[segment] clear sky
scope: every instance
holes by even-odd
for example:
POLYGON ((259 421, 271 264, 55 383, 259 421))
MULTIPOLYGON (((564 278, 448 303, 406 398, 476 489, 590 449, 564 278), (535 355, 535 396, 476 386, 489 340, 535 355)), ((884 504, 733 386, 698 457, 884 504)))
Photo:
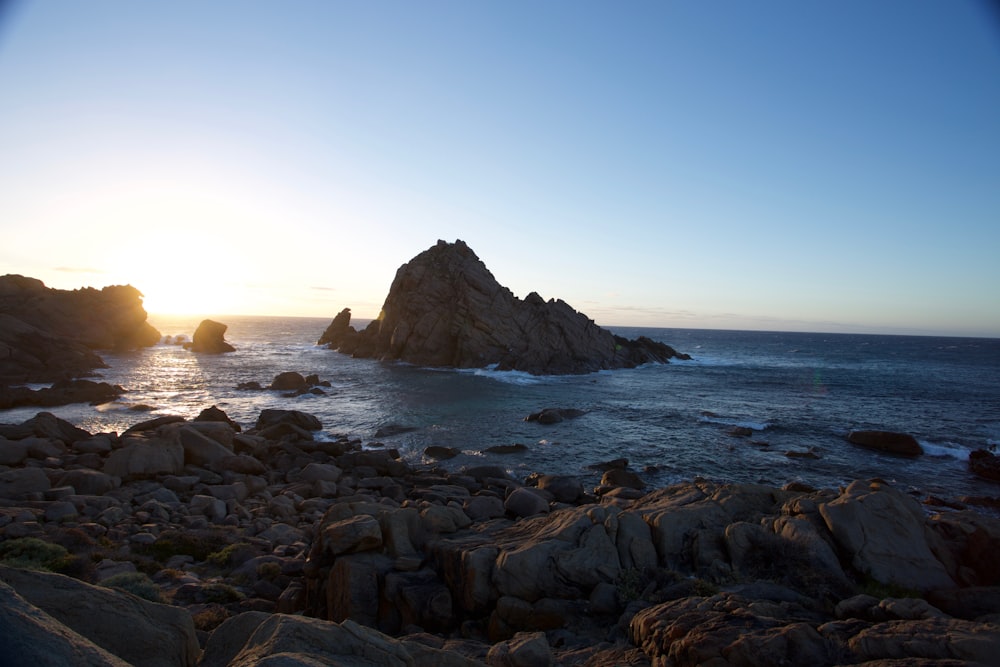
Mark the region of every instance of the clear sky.
POLYGON ((129 283, 141 290, 151 313, 304 315, 330 317, 346 306, 359 318, 376 316, 398 266, 440 240, 463 239, 514 294, 561 298, 604 325, 1000 335, 1000 11, 976 0, 702 1, 266 1, 0 0, 0 273, 21 273, 62 289, 129 283))

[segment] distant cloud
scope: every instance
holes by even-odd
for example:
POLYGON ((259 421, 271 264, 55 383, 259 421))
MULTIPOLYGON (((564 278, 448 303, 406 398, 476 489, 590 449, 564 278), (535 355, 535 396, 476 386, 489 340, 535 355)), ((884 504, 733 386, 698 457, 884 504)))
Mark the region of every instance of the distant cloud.
POLYGON ((313 286, 308 289, 319 291, 327 291, 331 292, 338 291, 337 288, 331 287, 313 286))

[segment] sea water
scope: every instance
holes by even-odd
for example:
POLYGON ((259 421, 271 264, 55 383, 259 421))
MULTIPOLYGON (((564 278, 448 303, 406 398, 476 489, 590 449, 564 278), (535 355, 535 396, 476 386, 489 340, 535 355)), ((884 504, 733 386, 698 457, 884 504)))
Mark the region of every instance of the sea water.
MULTIPOLYGON (((1000 444, 1000 339, 635 328, 611 328, 629 339, 643 334, 692 355, 692 360, 577 376, 543 376, 488 370, 439 370, 353 358, 315 345, 330 319, 245 317, 217 318, 229 326, 225 336, 237 351, 220 355, 195 354, 172 342, 177 334, 191 338, 198 319, 151 317, 150 322, 172 341, 127 354, 101 353, 109 368, 99 370, 100 379, 128 389, 119 400, 99 406, 73 405, 48 410, 92 432, 120 432, 143 420, 168 414, 191 418, 215 404, 245 428, 252 426, 263 408, 297 409, 316 415, 324 426, 319 438, 356 437, 366 445, 394 447, 410 464, 432 464, 423 451, 432 444, 455 448, 462 453, 438 465, 454 471, 468 465, 499 464, 521 479, 532 472, 581 475, 589 485, 600 477, 587 466, 622 457, 653 486, 701 477, 719 481, 756 482, 779 486, 795 481, 825 489, 874 476, 910 488, 943 496, 1000 495, 1000 484, 976 478, 968 470, 969 451, 1000 444), (910 459, 864 449, 847 442, 848 431, 862 429, 901 431, 914 435, 924 448, 925 455, 910 459), (284 392, 238 390, 239 383, 258 382, 264 387, 285 370, 315 375, 331 384, 322 394, 291 397, 284 392), (549 407, 583 409, 583 416, 550 425, 524 421, 528 414, 549 407), (520 454, 491 454, 489 446, 526 444, 520 454), (396 435, 376 436, 385 427, 395 427, 396 435)), ((35 415, 37 408, 0 411, 0 422, 17 423, 35 415)))

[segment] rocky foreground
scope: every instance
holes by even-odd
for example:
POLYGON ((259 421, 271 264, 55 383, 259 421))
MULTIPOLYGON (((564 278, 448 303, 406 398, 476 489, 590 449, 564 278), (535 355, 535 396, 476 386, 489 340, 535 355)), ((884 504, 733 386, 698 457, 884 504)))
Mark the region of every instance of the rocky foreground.
POLYGON ((518 665, 1000 665, 1000 520, 952 504, 935 509, 879 480, 858 481, 838 491, 721 484, 697 480, 646 493, 624 461, 611 462, 592 479, 537 475, 520 482, 495 465, 454 472, 408 465, 392 450, 354 440, 317 441, 318 420, 300 411, 265 410, 247 431, 213 406, 191 421, 169 416, 137 424, 124 433, 88 433, 45 412, 19 425, 0 427, 0 663, 43 665, 518 665))
POLYGON ((451 243, 441 241, 399 267, 378 318, 360 332, 350 326, 350 308, 339 312, 317 343, 357 357, 403 362, 427 367, 478 368, 494 366, 499 370, 516 370, 536 374, 579 374, 608 369, 630 368, 647 363, 666 363, 673 358, 690 359, 669 346, 644 337, 633 340, 614 335, 558 298, 547 301, 533 291, 523 301, 499 283, 479 258, 462 240, 451 243))

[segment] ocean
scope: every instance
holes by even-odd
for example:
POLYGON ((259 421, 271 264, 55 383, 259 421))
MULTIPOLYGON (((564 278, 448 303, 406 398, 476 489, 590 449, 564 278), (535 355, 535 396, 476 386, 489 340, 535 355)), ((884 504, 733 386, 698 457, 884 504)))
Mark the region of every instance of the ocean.
MULTIPOLYGON (((834 488, 856 479, 877 477, 915 491, 943 496, 1000 496, 1000 484, 974 477, 966 466, 970 451, 1000 444, 1000 339, 608 327, 629 339, 643 334, 693 356, 692 360, 577 376, 542 376, 486 370, 437 370, 353 358, 315 346, 330 318, 228 317, 226 338, 238 351, 216 356, 194 354, 170 342, 128 354, 101 354, 110 367, 99 371, 100 379, 128 389, 120 400, 100 406, 72 405, 48 410, 92 432, 122 431, 140 421, 172 413, 190 418, 214 404, 247 429, 264 408, 296 409, 313 414, 323 422, 322 439, 346 436, 395 448, 411 464, 434 463, 422 454, 430 444, 458 448, 462 454, 436 464, 453 471, 469 465, 500 464, 521 479, 533 472, 580 475, 589 486, 600 478, 588 465, 622 457, 654 487, 701 476, 719 482, 755 482, 779 486, 795 481, 819 488, 834 488), (876 452, 847 443, 846 433, 860 428, 909 432, 922 444, 926 454, 913 460, 876 452), (286 397, 280 392, 236 390, 237 384, 255 381, 266 387, 278 373, 289 371, 316 375, 332 384, 323 394, 286 397), (583 409, 585 415, 550 426, 525 421, 526 415, 548 407, 583 409), (520 454, 491 454, 486 448, 519 443, 528 447, 520 454), (397 433, 376 438, 376 432, 389 426, 397 433), (814 458, 786 455, 809 452, 814 458)), ((192 336, 199 319, 150 316, 150 322, 166 336, 192 336)), ((17 423, 35 415, 37 407, 0 411, 0 422, 17 423)))

